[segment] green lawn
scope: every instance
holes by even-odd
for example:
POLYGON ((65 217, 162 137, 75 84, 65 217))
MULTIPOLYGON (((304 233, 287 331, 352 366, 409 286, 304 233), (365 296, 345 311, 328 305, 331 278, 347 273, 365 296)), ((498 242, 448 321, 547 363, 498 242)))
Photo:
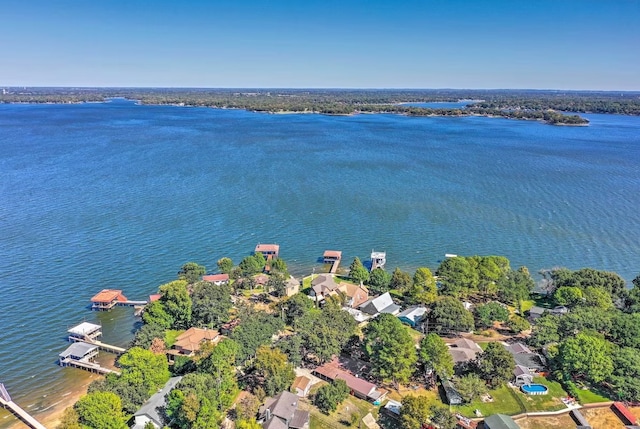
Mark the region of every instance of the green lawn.
POLYGON ((186 332, 183 330, 166 330, 165 333, 165 344, 167 348, 170 348, 175 343, 177 336, 178 336, 184 332, 186 332))
POLYGON ((523 412, 523 408, 518 399, 515 392, 510 387, 504 386, 488 392, 493 398, 493 402, 482 402, 481 400, 477 400, 469 404, 450 407, 456 412, 458 412, 467 417, 476 417, 474 412, 476 409, 480 410, 483 416, 487 416, 498 413, 510 415, 514 415, 523 412))
POLYGON ((611 398, 606 397, 592 390, 587 390, 579 389, 578 401, 582 404, 588 404, 593 403, 606 402, 611 401, 611 398))
POLYGON ((535 304, 535 301, 533 300, 524 300, 520 302, 521 308, 522 313, 523 313, 530 310, 535 304))
POLYGON ((423 334, 409 326, 410 325, 403 324, 403 325, 416 344, 419 344, 423 337, 423 334))
POLYGON ((568 396, 567 392, 562 387, 559 382, 552 381, 542 377, 534 377, 534 383, 538 383, 546 386, 549 390, 548 394, 544 395, 526 395, 519 390, 514 392, 524 405, 527 412, 556 411, 566 408, 561 399, 568 396))

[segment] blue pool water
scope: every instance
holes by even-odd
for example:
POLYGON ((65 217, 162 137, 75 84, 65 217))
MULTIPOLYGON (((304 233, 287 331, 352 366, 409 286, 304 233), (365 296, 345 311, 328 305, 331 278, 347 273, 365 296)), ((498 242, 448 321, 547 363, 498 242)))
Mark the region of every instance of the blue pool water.
POLYGON ((540 384, 530 384, 528 385, 523 385, 521 388, 524 393, 531 394, 540 394, 547 393, 549 389, 545 386, 540 384))

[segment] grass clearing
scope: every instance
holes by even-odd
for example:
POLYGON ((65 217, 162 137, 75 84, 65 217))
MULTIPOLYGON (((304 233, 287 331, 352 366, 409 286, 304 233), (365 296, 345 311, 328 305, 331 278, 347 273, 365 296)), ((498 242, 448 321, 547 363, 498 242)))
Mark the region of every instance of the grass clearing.
POLYGON ((534 383, 545 385, 549 390, 546 395, 528 395, 523 393, 519 390, 514 392, 524 405, 527 412, 557 411, 567 408, 562 401, 562 398, 567 397, 567 393, 558 382, 552 381, 542 377, 534 377, 534 383))
POLYGON ((181 334, 185 332, 184 330, 166 330, 165 333, 165 339, 164 339, 166 348, 169 348, 173 346, 175 342, 177 337, 181 334))
POLYGON ((484 402, 481 400, 477 400, 465 405, 454 406, 450 407, 455 411, 467 417, 474 418, 476 409, 480 411, 483 416, 487 416, 500 413, 501 414, 514 415, 523 412, 523 407, 512 389, 505 385, 497 389, 491 390, 488 392, 494 400, 491 402, 484 402))
POLYGON ((612 399, 602 395, 593 390, 587 389, 579 389, 578 400, 582 405, 587 404, 605 402, 611 401, 612 399))

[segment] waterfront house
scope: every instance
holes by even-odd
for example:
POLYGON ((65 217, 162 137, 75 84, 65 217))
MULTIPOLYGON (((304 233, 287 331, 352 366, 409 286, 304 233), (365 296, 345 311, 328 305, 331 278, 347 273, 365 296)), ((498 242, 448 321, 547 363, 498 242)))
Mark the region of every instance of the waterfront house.
POLYGON ((330 382, 336 379, 341 379, 345 381, 350 390, 350 393, 358 398, 370 401, 382 401, 388 392, 385 389, 379 388, 374 384, 355 375, 348 370, 340 363, 339 359, 334 357, 333 360, 315 369, 313 373, 322 379, 330 382))
POLYGON ((149 424, 158 429, 165 427, 168 423, 164 417, 164 409, 166 405, 166 397, 169 393, 179 382, 183 376, 171 377, 161 390, 149 398, 135 414, 132 429, 147 429, 149 424))
POLYGON ((459 363, 468 362, 474 360, 478 354, 482 352, 482 350, 474 341, 464 338, 462 338, 455 341, 449 348, 449 352, 453 359, 454 363, 459 363))
POLYGON ((153 302, 158 301, 162 298, 162 294, 158 293, 154 294, 149 295, 149 303, 153 302))
POLYGON ((202 280, 208 282, 213 283, 218 286, 222 285, 223 284, 227 284, 229 281, 229 275, 227 274, 212 274, 210 275, 206 275, 202 276, 202 280))
POLYGON ((193 356, 198 351, 199 351, 203 343, 208 342, 216 344, 221 340, 221 336, 217 330, 192 327, 177 337, 175 342, 169 352, 174 355, 193 356))
POLYGON ((285 287, 285 295, 288 297, 292 296, 298 293, 299 291, 300 286, 300 282, 293 277, 291 275, 287 281, 286 280, 285 287))
POLYGON ((329 274, 321 274, 311 281, 312 287, 310 292, 310 296, 315 298, 318 302, 322 302, 327 297, 337 295, 341 293, 346 297, 346 301, 345 306, 349 308, 357 308, 369 299, 368 289, 362 285, 358 285, 346 282, 340 283, 335 282, 333 275, 329 274))
POLYGON ((312 287, 310 292, 310 296, 315 297, 318 301, 322 301, 327 296, 336 291, 339 287, 338 283, 335 282, 333 275, 327 274, 321 274, 312 280, 311 285, 312 287))
POLYGON ((495 414, 488 417, 484 419, 484 425, 485 429, 520 429, 520 426, 509 416, 502 414, 495 414))
POLYGON ((543 308, 538 306, 534 306, 530 308, 528 314, 529 312, 528 319, 532 322, 533 322, 538 319, 543 315, 546 310, 546 309, 543 308))
POLYGON ((264 405, 260 408, 258 421, 261 422, 264 429, 308 429, 309 425, 309 411, 298 410, 298 397, 288 391, 284 391, 272 398, 267 398, 264 405))
POLYGON ((417 328, 424 318, 429 309, 423 306, 414 306, 408 308, 397 315, 400 321, 409 325, 413 328, 417 328))
POLYGON ((275 244, 258 244, 255 248, 254 253, 262 253, 266 260, 268 261, 273 259, 278 258, 279 252, 279 245, 275 244))
POLYGON ((530 371, 534 373, 542 371, 546 368, 542 357, 537 353, 532 352, 527 346, 521 343, 515 343, 506 347, 508 351, 512 354, 517 365, 527 367, 530 371))
POLYGON ((311 379, 305 376, 298 376, 294 381, 292 385, 292 390, 297 396, 302 397, 306 397, 311 387, 311 379))
POLYGON ((125 297, 121 290, 109 289, 104 289, 91 298, 92 305, 92 309, 100 311, 106 311, 110 310, 119 303, 123 303, 129 300, 125 297))
POLYGON ((396 305, 393 301, 388 291, 387 292, 377 297, 368 300, 360 306, 360 310, 372 316, 385 313, 388 314, 397 315, 400 311, 400 306, 396 305))

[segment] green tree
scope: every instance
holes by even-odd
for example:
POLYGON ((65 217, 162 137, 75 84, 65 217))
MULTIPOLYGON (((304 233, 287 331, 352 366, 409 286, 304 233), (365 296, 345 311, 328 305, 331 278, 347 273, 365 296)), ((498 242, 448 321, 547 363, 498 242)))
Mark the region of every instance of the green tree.
POLYGON ((202 361, 199 368, 205 373, 211 375, 215 392, 215 401, 220 409, 231 406, 238 391, 237 379, 235 373, 235 362, 240 349, 239 345, 234 341, 230 339, 224 339, 214 347, 209 356, 202 361))
POLYGON ((618 274, 611 272, 597 270, 590 268, 584 268, 576 271, 572 271, 565 269, 559 269, 551 271, 551 277, 556 288, 566 287, 577 287, 583 291, 588 287, 595 287, 605 290, 611 297, 613 302, 620 300, 624 300, 627 296, 627 290, 625 281, 618 274))
POLYGON ((278 315, 272 315, 262 311, 247 309, 240 317, 241 322, 231 334, 230 337, 238 343, 240 348, 237 357, 237 363, 241 363, 254 356, 256 351, 261 345, 270 344, 272 336, 283 328, 284 324, 278 315))
POLYGON ((387 292, 390 288, 391 279, 391 275, 382 268, 379 267, 370 272, 368 283, 369 289, 374 293, 381 294, 387 292))
POLYGON ((278 272, 272 272, 270 275, 268 280, 265 286, 265 291, 269 292, 273 292, 277 297, 282 297, 286 295, 286 279, 282 273, 278 272))
POLYGON ((289 298, 281 304, 281 308, 284 312, 285 319, 285 323, 290 326, 296 326, 299 320, 309 313, 309 312, 314 306, 313 301, 308 296, 301 293, 297 293, 289 298))
POLYGON ((436 333, 430 333, 421 340, 419 354, 422 362, 426 370, 431 370, 438 374, 442 374, 450 378, 454 372, 454 364, 453 359, 445 342, 436 333))
POLYGON ((640 313, 635 313, 629 314, 617 311, 612 318, 612 326, 609 335, 614 343, 615 343, 622 347, 627 347, 640 348, 640 313))
POLYGON ((57 427, 57 429, 82 429, 82 428, 79 422, 79 415, 73 407, 68 407, 70 408, 66 408, 63 414, 57 427))
POLYGON ((232 271, 234 267, 233 260, 227 257, 223 257, 217 261, 217 266, 220 272, 224 274, 231 274, 232 271))
POLYGON ((613 313, 596 307, 591 308, 580 306, 559 318, 558 329, 561 338, 572 336, 581 331, 589 330, 597 332, 607 333, 611 331, 613 313))
POLYGON ((460 332, 470 332, 474 327, 474 321, 472 313, 465 309, 461 301, 453 297, 447 296, 439 298, 433 305, 430 316, 435 325, 435 329, 439 332, 449 332, 453 331, 460 332))
POLYGON ((465 402, 469 403, 477 399, 487 391, 487 387, 484 381, 476 374, 471 373, 466 375, 459 378, 455 383, 456 389, 460 394, 465 402))
POLYGON ((170 375, 168 367, 168 363, 164 355, 157 355, 148 350, 137 347, 133 347, 123 354, 118 360, 118 364, 121 368, 120 382, 129 385, 134 385, 143 386, 149 397, 160 388, 169 380, 170 375))
POLYGON ((458 297, 464 297, 476 290, 479 280, 478 274, 474 268, 465 257, 454 257, 444 259, 436 271, 441 283, 440 293, 458 297))
POLYGON ((349 339, 355 332, 357 324, 353 317, 334 303, 330 301, 325 304, 321 311, 316 310, 312 310, 296 324, 296 328, 303 339, 304 348, 303 355, 312 354, 316 357, 319 362, 327 362, 343 348, 349 339))
POLYGON ((85 427, 93 429, 127 429, 126 418, 123 412, 120 398, 112 392, 93 392, 82 397, 75 405, 75 409, 79 417, 80 423, 85 427))
POLYGON ((258 379, 257 385, 261 385, 268 396, 275 396, 278 392, 289 389, 295 378, 293 366, 287 361, 287 357, 283 352, 278 349, 273 349, 267 346, 262 346, 256 350, 256 356, 254 364, 254 369, 258 379))
POLYGON ((372 366, 373 372, 384 381, 391 380, 396 384, 408 382, 415 369, 417 358, 415 344, 408 331, 398 318, 390 314, 381 314, 367 325, 364 344, 372 366))
POLYGON ((348 397, 349 393, 349 389, 347 386, 345 381, 340 379, 335 379, 329 384, 321 386, 316 393, 314 399, 314 403, 320 410, 326 414, 335 411, 338 405, 348 397))
POLYGON ((368 282, 369 278, 369 273, 362 263, 358 257, 355 257, 353 261, 350 266, 349 273, 349 277, 356 282, 360 282, 364 283, 368 282))
POLYGON ((400 417, 403 429, 421 429, 428 426, 430 422, 431 412, 431 407, 432 403, 428 396, 421 395, 408 395, 402 398, 402 406, 400 409, 400 417))
POLYGON ((247 256, 240 262, 239 267, 241 274, 245 277, 249 277, 259 273, 263 271, 265 264, 260 262, 260 257, 256 257, 256 255, 262 256, 262 261, 264 258, 260 252, 255 255, 251 255, 247 256))
POLYGON ((614 307, 611 297, 606 290, 592 286, 588 286, 583 292, 584 300, 583 304, 587 307, 596 307, 605 310, 612 310, 614 307))
POLYGON ((443 429, 456 429, 457 427, 458 420, 449 410, 449 408, 441 406, 434 404, 431 408, 431 420, 438 428, 443 429))
POLYGON ((187 282, 184 280, 178 280, 162 285, 159 289, 162 296, 160 300, 166 313, 173 319, 173 323, 172 327, 176 329, 187 329, 190 325, 192 309, 192 302, 187 289, 187 282))
POLYGON ((146 325, 155 325, 160 327, 163 329, 168 329, 174 325, 174 318, 166 312, 163 302, 159 301, 149 302, 145 307, 142 315, 142 319, 146 325))
POLYGON ((277 342, 276 347, 286 355, 288 360, 294 367, 298 367, 302 364, 304 343, 302 335, 297 334, 295 335, 289 335, 277 342))
POLYGON ((206 272, 205 267, 198 264, 194 262, 186 262, 181 268, 178 273, 178 279, 185 280, 188 284, 192 284, 202 279, 202 277, 206 272))
POLYGON ((255 419, 259 409, 260 403, 257 397, 249 393, 248 393, 236 404, 236 415, 239 420, 248 420, 255 419))
POLYGON ((493 301, 486 304, 477 306, 475 309, 476 317, 478 324, 483 327, 488 327, 492 326, 494 321, 502 322, 506 322, 509 317, 509 311, 501 304, 497 302, 493 301))
POLYGON ((395 290, 404 291, 408 290, 410 286, 412 286, 413 282, 411 277, 408 273, 403 271, 396 267, 391 277, 390 287, 395 290))
POLYGON ((512 315, 507 322, 507 327, 515 333, 518 334, 524 331, 531 329, 531 325, 527 320, 522 317, 516 315, 512 315))
POLYGON ((437 297, 437 289, 434 277, 431 271, 427 267, 417 268, 413 278, 413 282, 405 296, 410 303, 415 304, 425 304, 425 305, 433 303, 437 297))
POLYGON ((165 335, 165 328, 159 325, 154 323, 148 324, 145 323, 136 333, 133 341, 132 342, 131 347, 139 347, 147 349, 152 345, 154 339, 164 339, 165 335))
POLYGON ((617 399, 632 402, 636 402, 640 400, 640 351, 636 348, 624 347, 616 350, 613 355, 614 367, 614 373, 611 378, 611 382, 614 386, 614 391, 617 395, 617 399))
POLYGON ((580 332, 573 337, 568 338, 559 344, 559 348, 558 361, 565 375, 569 377, 577 377, 582 376, 595 383, 599 383, 607 379, 613 373, 613 361, 611 355, 612 350, 611 343, 591 333, 580 332))
POLYGON ((559 328, 559 317, 549 314, 545 314, 537 319, 532 329, 532 334, 528 341, 531 346, 538 348, 540 348, 548 344, 557 342, 560 340, 560 336, 558 332, 559 328))
POLYGON ((280 273, 285 277, 289 276, 288 275, 287 265, 285 261, 281 258, 275 258, 270 262, 271 270, 272 272, 276 272, 280 273))
POLYGON ((495 388, 509 381, 513 376, 513 371, 515 367, 515 361, 513 355, 503 346, 499 343, 495 342, 491 342, 487 346, 485 350, 481 353, 477 359, 478 374, 491 388, 495 388))
POLYGON ((232 303, 231 299, 232 293, 232 288, 229 284, 216 285, 210 282, 200 281, 193 286, 193 291, 191 295, 192 307, 192 324, 195 326, 217 328, 230 320, 230 311, 232 307, 232 303))
POLYGON ((497 282, 497 294, 500 301, 510 304, 516 305, 521 301, 527 300, 535 286, 535 283, 526 267, 522 266, 517 270, 509 272, 497 282))
POLYGON ((556 290, 553 296, 557 304, 572 307, 579 304, 583 302, 583 293, 581 289, 577 287, 569 286, 563 286, 556 289, 556 290))
POLYGON ((258 423, 257 422, 255 418, 254 418, 246 420, 244 419, 237 420, 235 425, 236 429, 262 429, 262 426, 258 423))

